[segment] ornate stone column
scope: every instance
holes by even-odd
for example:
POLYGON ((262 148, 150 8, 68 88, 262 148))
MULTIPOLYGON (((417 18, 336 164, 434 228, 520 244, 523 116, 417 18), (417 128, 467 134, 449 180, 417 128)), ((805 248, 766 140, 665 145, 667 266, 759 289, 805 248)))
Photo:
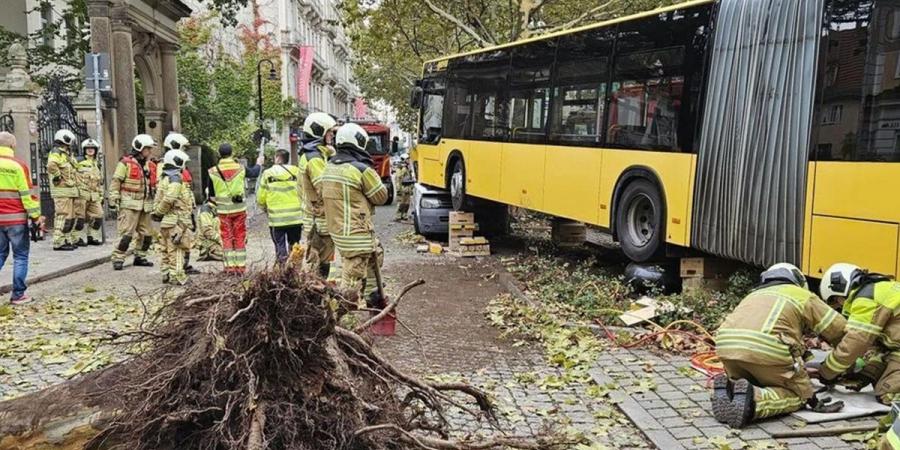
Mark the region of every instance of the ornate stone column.
POLYGON ((112 33, 113 53, 111 60, 111 66, 116 68, 113 75, 113 83, 116 100, 116 132, 118 147, 107 153, 108 157, 114 155, 116 160, 123 155, 125 150, 130 147, 130 143, 137 131, 137 120, 134 81, 134 65, 132 31, 131 21, 128 16, 128 5, 123 3, 117 3, 111 10, 112 21, 111 26, 112 33))
POLYGON ((176 55, 179 48, 177 44, 165 43, 160 44, 162 79, 162 86, 163 108, 166 114, 166 120, 163 121, 162 134, 165 135, 172 131, 181 132, 179 96, 179 91, 176 55))
MULTIPOLYGON (((36 112, 38 104, 38 95, 33 92, 33 83, 27 71, 27 59, 25 47, 17 42, 9 46, 8 55, 10 68, 5 78, 5 82, 0 84, 0 97, 3 97, 3 109, 0 114, 11 113, 14 123, 13 133, 17 139, 16 157, 30 164, 31 160, 31 152, 30 148, 32 143, 37 143, 37 136, 31 133, 32 127, 36 126, 36 112)), ((30 168, 33 174, 37 172, 37 168, 30 168)))

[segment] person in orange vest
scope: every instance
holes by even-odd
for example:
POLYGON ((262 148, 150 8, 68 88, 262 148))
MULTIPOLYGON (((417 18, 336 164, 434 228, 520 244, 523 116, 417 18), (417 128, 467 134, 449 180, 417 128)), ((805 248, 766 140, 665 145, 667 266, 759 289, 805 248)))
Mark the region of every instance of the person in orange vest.
POLYGON ((9 302, 15 305, 31 302, 31 298, 25 294, 30 246, 29 219, 33 226, 40 226, 44 220, 40 213, 40 206, 35 195, 31 193, 32 186, 31 179, 27 165, 14 157, 16 142, 15 136, 7 132, 0 132, 0 269, 4 266, 11 249, 13 254, 13 288, 9 302))
POLYGON ((146 255, 152 244, 153 236, 150 220, 153 205, 155 181, 151 175, 149 160, 150 152, 156 147, 156 143, 150 135, 140 134, 133 139, 130 154, 123 156, 117 165, 110 184, 108 196, 110 210, 118 210, 117 227, 119 238, 112 255, 113 270, 122 270, 127 252, 133 241, 135 244, 134 255, 134 266, 153 267, 153 263, 147 260, 146 255))
POLYGON ((258 160, 256 166, 245 170, 233 157, 233 147, 228 143, 222 143, 218 149, 220 157, 218 164, 208 170, 210 182, 210 198, 214 199, 217 206, 217 211, 220 222, 220 231, 222 238, 225 273, 242 274, 246 271, 246 223, 245 180, 246 176, 258 177, 262 163, 258 160))

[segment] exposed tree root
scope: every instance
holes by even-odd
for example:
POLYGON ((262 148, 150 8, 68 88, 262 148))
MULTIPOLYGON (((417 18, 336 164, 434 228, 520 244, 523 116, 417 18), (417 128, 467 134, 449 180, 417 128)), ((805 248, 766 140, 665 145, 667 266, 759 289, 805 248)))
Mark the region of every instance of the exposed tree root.
MULTIPOLYGON (((145 351, 118 369, 114 378, 91 394, 104 397, 106 409, 115 413, 100 434, 88 445, 88 449, 117 448, 132 450, 309 449, 391 449, 472 450, 500 448, 537 449, 567 448, 572 444, 555 437, 514 438, 497 431, 497 439, 481 440, 466 438, 446 419, 452 412, 471 414, 496 427, 489 395, 467 384, 430 383, 406 374, 381 357, 361 335, 338 326, 339 314, 345 312, 349 297, 314 276, 286 268, 264 272, 242 280, 221 277, 197 284, 153 317, 138 332, 114 336, 119 343, 144 345, 145 351)), ((403 295, 398 295, 386 313, 396 307, 403 295)), ((372 322, 368 321, 357 329, 366 330, 372 322)))

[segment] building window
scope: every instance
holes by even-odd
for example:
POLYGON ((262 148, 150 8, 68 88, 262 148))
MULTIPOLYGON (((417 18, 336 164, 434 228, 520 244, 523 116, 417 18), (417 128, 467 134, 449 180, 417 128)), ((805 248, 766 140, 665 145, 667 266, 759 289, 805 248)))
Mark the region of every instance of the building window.
POLYGON ((843 105, 833 105, 829 108, 825 109, 825 110, 822 116, 822 124, 826 125, 839 123, 841 121, 843 113, 843 105))

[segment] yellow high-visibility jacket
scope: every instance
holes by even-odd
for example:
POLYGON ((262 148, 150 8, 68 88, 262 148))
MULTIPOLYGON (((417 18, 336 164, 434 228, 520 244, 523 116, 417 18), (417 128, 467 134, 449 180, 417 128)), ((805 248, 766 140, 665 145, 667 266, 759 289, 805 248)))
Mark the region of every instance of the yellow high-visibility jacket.
POLYGON ((299 172, 299 167, 291 165, 276 165, 262 172, 260 180, 260 185, 257 195, 257 203, 267 212, 269 227, 282 227, 302 224, 302 203, 299 172))
POLYGON ((71 155, 68 149, 64 147, 56 147, 50 153, 48 157, 47 168, 47 173, 51 178, 50 186, 52 198, 79 198, 77 161, 71 155))
POLYGON ((803 358, 806 348, 803 338, 804 332, 812 332, 822 336, 828 343, 837 343, 841 339, 846 321, 840 314, 808 290, 792 284, 781 284, 755 290, 745 297, 732 313, 728 315, 716 333, 716 352, 721 359, 738 360, 760 365, 790 365, 803 358))
POLYGON ((900 317, 895 316, 900 309, 900 283, 894 281, 883 280, 874 282, 864 283, 850 294, 843 307, 844 314, 848 316, 844 336, 826 358, 821 370, 822 377, 827 380, 834 379, 855 364, 856 360, 877 343, 890 351, 900 351, 900 317))
POLYGON ((32 184, 28 167, 24 162, 17 159, 12 148, 0 146, 0 226, 26 224, 28 218, 36 219, 40 217, 41 211, 37 196, 32 193, 32 184))
POLYGON ((212 182, 217 208, 218 214, 223 215, 238 213, 246 211, 246 206, 244 202, 237 203, 232 200, 238 196, 244 197, 245 191, 245 171, 243 167, 232 158, 222 158, 216 166, 209 169, 208 173, 212 182))
POLYGON ((374 252, 376 245, 373 220, 374 206, 383 205, 388 197, 388 192, 375 170, 369 165, 339 150, 336 156, 329 161, 324 173, 318 180, 319 189, 322 194, 329 233, 342 257, 351 257, 374 252))

